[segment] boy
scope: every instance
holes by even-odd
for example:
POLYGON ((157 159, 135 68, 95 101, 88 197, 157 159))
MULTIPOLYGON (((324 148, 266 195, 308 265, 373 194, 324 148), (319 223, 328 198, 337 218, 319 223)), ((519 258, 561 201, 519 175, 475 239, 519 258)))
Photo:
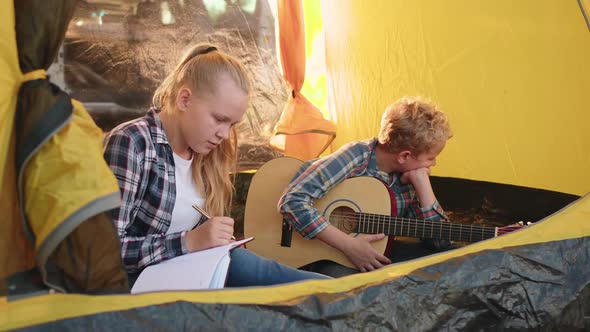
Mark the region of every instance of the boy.
MULTIPOLYGON (((394 192, 399 217, 407 217, 428 220, 444 220, 448 219, 434 195, 429 178, 430 168, 436 165, 436 158, 443 149, 447 141, 452 135, 448 119, 434 104, 419 97, 404 97, 388 107, 383 114, 378 138, 349 143, 327 157, 306 162, 292 180, 279 202, 279 209, 282 214, 301 235, 308 239, 316 238, 341 251, 362 272, 375 270, 391 263, 390 259, 373 248, 369 243, 384 238, 384 234, 366 234, 355 237, 350 236, 330 224, 313 205, 314 200, 322 197, 333 187, 348 178, 360 176, 372 176, 385 182, 394 192)), ((333 276, 338 276, 358 272, 337 264, 342 269, 335 269, 325 264, 319 269, 333 276)), ((435 248, 441 249, 449 245, 449 241, 429 240, 435 248)), ((312 268, 318 273, 318 267, 312 268)))

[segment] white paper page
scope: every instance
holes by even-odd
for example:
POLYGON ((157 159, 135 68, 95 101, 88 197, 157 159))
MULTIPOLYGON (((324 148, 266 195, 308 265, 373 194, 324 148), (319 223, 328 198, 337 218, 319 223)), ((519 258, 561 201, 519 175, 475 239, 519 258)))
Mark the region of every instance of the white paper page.
POLYGON ((174 258, 155 265, 149 266, 143 270, 131 290, 132 294, 156 291, 166 291, 206 289, 221 282, 221 286, 216 287, 223 287, 225 279, 229 265, 229 251, 234 248, 253 239, 254 238, 249 238, 234 242, 227 245, 213 248, 180 256, 174 258), (220 262, 227 255, 227 260, 220 267, 216 283, 212 283, 213 276, 220 262))
POLYGON ((220 260, 214 273, 211 280, 209 287, 211 289, 217 289, 225 287, 225 282, 228 274, 229 266, 231 260, 230 255, 224 255, 220 260))

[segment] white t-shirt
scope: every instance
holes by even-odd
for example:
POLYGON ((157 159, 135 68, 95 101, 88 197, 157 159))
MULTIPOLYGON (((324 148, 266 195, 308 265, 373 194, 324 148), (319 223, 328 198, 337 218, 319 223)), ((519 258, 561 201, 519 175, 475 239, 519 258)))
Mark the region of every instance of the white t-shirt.
POLYGON ((199 192, 192 175, 192 167, 191 169, 192 160, 186 160, 182 158, 175 153, 173 153, 175 168, 176 198, 172 214, 171 224, 166 234, 170 234, 185 231, 190 231, 197 223, 202 215, 191 206, 195 204, 204 209, 205 200, 199 192))

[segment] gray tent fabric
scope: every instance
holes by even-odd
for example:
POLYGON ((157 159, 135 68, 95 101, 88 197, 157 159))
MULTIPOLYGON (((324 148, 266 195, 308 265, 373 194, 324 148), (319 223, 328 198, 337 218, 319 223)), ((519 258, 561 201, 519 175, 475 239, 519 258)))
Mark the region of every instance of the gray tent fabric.
POLYGON ((272 305, 220 304, 193 303, 182 301, 60 320, 22 329, 29 331, 63 330, 89 330, 97 326, 114 331, 123 331, 143 329, 158 330, 255 330, 259 331, 298 330, 319 331, 368 330, 417 331, 446 330, 463 331, 498 330, 573 331, 589 331, 590 325, 590 237, 485 251, 453 259, 421 269, 387 282, 371 285, 343 294, 313 294, 290 303, 277 303, 272 305))

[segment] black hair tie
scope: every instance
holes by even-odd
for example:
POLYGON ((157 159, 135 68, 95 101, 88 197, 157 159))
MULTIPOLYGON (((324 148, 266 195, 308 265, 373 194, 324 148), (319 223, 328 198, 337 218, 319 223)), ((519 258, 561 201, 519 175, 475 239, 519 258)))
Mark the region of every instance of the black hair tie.
POLYGON ((218 49, 214 46, 211 46, 209 47, 202 52, 201 54, 206 54, 217 50, 218 49))

